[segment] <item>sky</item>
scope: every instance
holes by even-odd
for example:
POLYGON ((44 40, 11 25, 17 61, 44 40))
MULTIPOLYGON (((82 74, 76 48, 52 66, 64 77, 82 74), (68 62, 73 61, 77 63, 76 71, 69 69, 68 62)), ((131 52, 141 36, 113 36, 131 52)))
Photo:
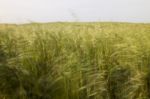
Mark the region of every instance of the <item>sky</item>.
POLYGON ((14 23, 35 22, 51 22, 70 21, 107 21, 128 22, 143 22, 150 23, 150 0, 0 0, 0 23, 14 23))

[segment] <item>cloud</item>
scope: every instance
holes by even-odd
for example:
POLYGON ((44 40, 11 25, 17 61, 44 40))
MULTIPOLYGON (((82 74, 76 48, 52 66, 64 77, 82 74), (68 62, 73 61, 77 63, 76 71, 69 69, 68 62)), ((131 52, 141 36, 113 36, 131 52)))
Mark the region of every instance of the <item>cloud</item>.
POLYGON ((99 19, 109 21, 123 21, 146 22, 150 22, 150 0, 0 0, 0 16, 1 20, 0 21, 7 22, 21 22, 30 20, 39 21, 75 21, 74 16, 72 16, 72 12, 73 13, 77 16, 76 17, 80 18, 80 21, 95 21, 99 19))

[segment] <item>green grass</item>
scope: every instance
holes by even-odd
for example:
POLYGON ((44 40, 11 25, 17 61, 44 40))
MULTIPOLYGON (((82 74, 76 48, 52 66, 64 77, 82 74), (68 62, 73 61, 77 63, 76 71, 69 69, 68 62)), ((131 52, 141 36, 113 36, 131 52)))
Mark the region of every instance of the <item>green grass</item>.
POLYGON ((142 24, 120 23, 57 23, 37 24, 37 23, 21 25, 11 25, 1 24, 0 27, 0 99, 150 99, 150 24, 142 24))

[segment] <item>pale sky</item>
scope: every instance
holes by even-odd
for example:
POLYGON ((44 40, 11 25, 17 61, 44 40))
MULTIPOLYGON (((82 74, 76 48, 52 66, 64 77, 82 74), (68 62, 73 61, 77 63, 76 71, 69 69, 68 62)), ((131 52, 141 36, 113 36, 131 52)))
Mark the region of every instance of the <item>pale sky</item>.
POLYGON ((48 22, 57 21, 55 22, 62 21, 112 21, 133 22, 145 22, 150 23, 150 0, 0 0, 0 22, 5 23, 14 23, 31 22, 29 21, 38 22, 48 22))

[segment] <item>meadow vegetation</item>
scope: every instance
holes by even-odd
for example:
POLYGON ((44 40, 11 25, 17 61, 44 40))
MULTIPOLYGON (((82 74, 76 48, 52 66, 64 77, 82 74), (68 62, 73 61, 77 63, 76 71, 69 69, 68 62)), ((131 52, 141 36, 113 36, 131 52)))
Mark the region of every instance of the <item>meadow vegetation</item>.
POLYGON ((0 99, 150 99, 150 24, 117 23, 102 22, 100 23, 63 23, 59 22, 57 23, 46 23, 44 24, 36 23, 20 25, 15 25, 1 24, 0 27, 0 99))

